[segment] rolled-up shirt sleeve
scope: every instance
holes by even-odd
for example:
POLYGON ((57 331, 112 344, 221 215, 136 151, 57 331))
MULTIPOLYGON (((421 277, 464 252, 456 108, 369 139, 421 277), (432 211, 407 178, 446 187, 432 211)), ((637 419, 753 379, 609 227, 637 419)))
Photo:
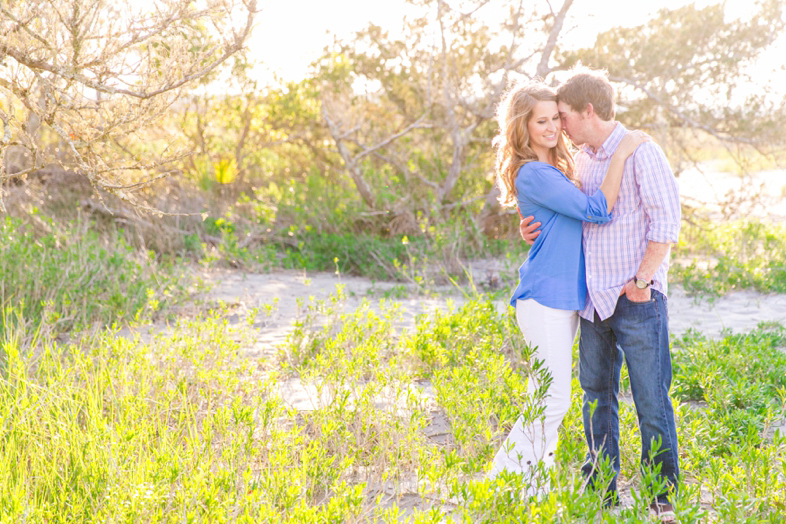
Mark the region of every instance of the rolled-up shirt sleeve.
POLYGON ((540 163, 536 164, 530 163, 523 166, 520 170, 516 180, 516 189, 520 199, 525 198, 541 206, 575 219, 595 223, 605 223, 611 220, 612 216, 608 211, 606 198, 603 192, 599 190, 592 195, 587 195, 582 192, 556 168, 547 164, 540 163))
POLYGON ((634 171, 644 211, 648 217, 649 221, 646 237, 648 241, 671 244, 676 243, 678 239, 681 217, 681 210, 679 200, 679 191, 676 179, 661 148, 653 142, 646 142, 639 146, 634 155, 634 171))

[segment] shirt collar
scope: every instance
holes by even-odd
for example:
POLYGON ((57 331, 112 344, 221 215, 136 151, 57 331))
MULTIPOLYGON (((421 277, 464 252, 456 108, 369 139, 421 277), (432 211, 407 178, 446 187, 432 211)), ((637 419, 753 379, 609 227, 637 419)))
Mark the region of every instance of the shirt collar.
POLYGON ((589 156, 598 160, 605 160, 613 155, 621 141, 627 133, 626 128, 621 123, 617 122, 615 128, 598 150, 593 150, 589 145, 585 144, 583 145, 583 149, 589 156))

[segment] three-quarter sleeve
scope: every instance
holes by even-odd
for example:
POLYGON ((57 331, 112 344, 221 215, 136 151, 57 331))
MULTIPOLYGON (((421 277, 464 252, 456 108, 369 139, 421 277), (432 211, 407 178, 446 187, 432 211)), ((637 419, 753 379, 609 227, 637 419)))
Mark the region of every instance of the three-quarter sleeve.
POLYGON ((575 219, 595 223, 607 223, 613 216, 608 212, 606 198, 602 191, 598 190, 592 195, 587 195, 582 192, 556 168, 548 164, 531 162, 522 166, 516 180, 516 188, 520 204, 524 200, 528 200, 538 205, 575 219))
POLYGON ((656 143, 646 142, 639 146, 634 156, 634 170, 644 211, 647 215, 650 223, 646 235, 647 240, 662 243, 677 243, 681 218, 678 184, 662 150, 656 143))

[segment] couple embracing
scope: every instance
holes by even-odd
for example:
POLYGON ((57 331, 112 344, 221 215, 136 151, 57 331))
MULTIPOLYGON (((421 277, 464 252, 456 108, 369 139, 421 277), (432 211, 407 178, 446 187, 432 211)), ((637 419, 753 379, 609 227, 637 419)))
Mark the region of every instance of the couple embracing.
MULTIPOLYGON (((570 405, 572 345, 580 324, 579 379, 583 392, 583 424, 589 450, 582 471, 590 487, 602 492, 608 505, 618 504, 616 477, 620 467, 618 401, 621 365, 625 358, 641 435, 641 462, 657 468, 667 487, 651 504, 663 521, 675 518, 669 497, 676 492, 679 472, 675 418, 669 394, 672 375, 668 335, 667 274, 670 245, 677 241, 681 217, 677 183, 662 150, 644 132, 630 132, 615 120, 613 88, 602 71, 578 70, 555 91, 541 82, 512 88, 498 108, 500 132, 495 142, 502 205, 516 205, 522 218, 522 236, 533 244, 527 259, 519 270, 520 282, 511 299, 522 334, 551 375, 542 418, 528 425, 519 418, 493 461, 490 476, 506 471, 534 476, 553 465, 559 426, 570 405), (598 464, 609 461, 615 476, 610 480, 599 477, 598 464), (581 149, 571 156, 565 134, 581 149)), ((539 386, 531 379, 530 392, 539 386)))

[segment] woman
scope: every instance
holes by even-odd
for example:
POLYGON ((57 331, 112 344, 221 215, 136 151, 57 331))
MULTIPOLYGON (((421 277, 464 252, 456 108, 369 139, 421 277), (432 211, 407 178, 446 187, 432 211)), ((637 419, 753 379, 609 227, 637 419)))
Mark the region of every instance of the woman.
MULTIPOLYGON (((622 141, 614 154, 604 181, 596 193, 588 196, 581 192, 574 177, 574 164, 563 133, 554 90, 542 83, 533 83, 511 89, 498 107, 497 115, 500 131, 495 139, 497 176, 501 192, 500 202, 504 206, 517 205, 521 216, 533 215, 542 224, 541 231, 519 271, 520 282, 511 299, 520 328, 529 346, 535 348, 534 357, 543 362, 552 379, 545 396, 543 417, 525 425, 520 416, 493 461, 490 476, 494 477, 503 471, 525 473, 531 481, 529 495, 548 489, 548 485, 538 486, 538 463, 545 471, 553 465, 560 423, 570 407, 572 348, 578 325, 578 310, 584 307, 587 292, 582 247, 582 221, 601 223, 608 222, 619 191, 625 161, 641 143, 650 138, 643 132, 631 132, 622 141)), ((538 388, 537 380, 531 378, 528 388, 530 395, 538 388)))

